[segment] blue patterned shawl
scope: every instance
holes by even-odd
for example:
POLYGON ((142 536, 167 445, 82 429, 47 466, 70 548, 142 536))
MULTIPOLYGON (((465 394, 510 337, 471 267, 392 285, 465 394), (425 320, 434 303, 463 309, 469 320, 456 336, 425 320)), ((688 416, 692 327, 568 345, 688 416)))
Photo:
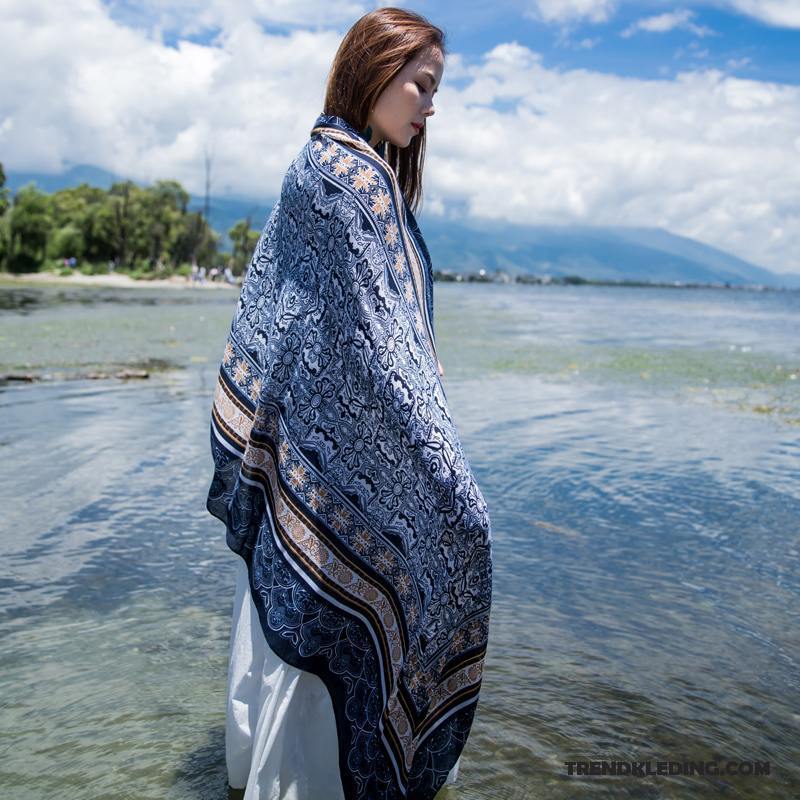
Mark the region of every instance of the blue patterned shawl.
POLYGON ((432 799, 459 757, 471 727, 482 677, 491 598, 491 532, 487 508, 460 443, 438 374, 433 328, 432 268, 428 251, 392 170, 356 129, 340 117, 319 116, 309 139, 286 173, 279 199, 264 228, 247 271, 218 376, 210 424, 215 472, 206 507, 226 524, 227 545, 248 563, 252 594, 268 644, 285 662, 318 675, 330 691, 337 724, 341 777, 347 800, 432 799))

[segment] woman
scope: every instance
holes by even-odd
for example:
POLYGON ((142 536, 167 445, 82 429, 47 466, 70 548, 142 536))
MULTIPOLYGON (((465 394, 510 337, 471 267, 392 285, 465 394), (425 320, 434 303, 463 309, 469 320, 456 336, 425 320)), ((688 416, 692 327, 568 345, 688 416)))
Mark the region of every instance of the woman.
POLYGON ((432 798, 448 778, 452 780, 475 713, 487 639, 491 588, 491 538, 489 517, 448 410, 433 333, 432 264, 411 210, 420 200, 426 126, 443 69, 444 34, 418 14, 385 7, 362 17, 345 36, 331 68, 324 107, 307 143, 286 173, 279 200, 261 235, 246 276, 221 364, 212 413, 211 440, 215 471, 207 508, 226 524, 228 546, 241 557, 233 622, 226 743, 229 784, 249 798, 380 800, 432 798))

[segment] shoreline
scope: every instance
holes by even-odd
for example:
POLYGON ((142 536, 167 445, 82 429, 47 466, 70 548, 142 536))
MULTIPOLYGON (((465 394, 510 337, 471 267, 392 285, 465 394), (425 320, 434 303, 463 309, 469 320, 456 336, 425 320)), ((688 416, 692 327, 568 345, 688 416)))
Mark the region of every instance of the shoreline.
MULTIPOLYGON (((85 275, 79 272, 64 276, 51 272, 13 273, 0 273, 0 285, 48 284, 92 287, 145 289, 149 288, 218 290, 241 289, 241 283, 212 282, 208 280, 203 284, 191 282, 188 277, 174 276, 167 278, 137 280, 123 273, 114 273, 95 275, 85 275)), ((682 283, 655 283, 639 281, 611 281, 580 279, 555 279, 543 281, 526 276, 512 280, 498 280, 468 273, 462 274, 438 271, 434 272, 434 283, 487 284, 500 284, 507 285, 511 283, 541 287, 556 286, 597 286, 623 288, 708 289, 751 291, 800 292, 800 289, 754 285, 729 285, 682 283)))
POLYGON ((63 276, 48 272, 37 272, 20 274, 0 273, 0 286, 4 284, 51 284, 81 286, 89 286, 144 289, 151 288, 219 290, 242 289, 238 283, 232 284, 207 281, 203 284, 193 283, 187 278, 180 276, 172 276, 168 278, 136 280, 127 275, 110 273, 106 275, 85 275, 78 273, 67 276, 63 276))

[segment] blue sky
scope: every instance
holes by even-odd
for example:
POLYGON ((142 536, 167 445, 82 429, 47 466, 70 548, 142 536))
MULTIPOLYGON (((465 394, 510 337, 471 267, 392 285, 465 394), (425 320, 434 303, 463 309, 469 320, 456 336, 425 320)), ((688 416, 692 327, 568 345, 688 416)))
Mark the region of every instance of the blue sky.
MULTIPOLYGON (((593 21, 586 17, 567 17, 564 21, 543 19, 535 13, 535 4, 505 0, 494 2, 439 2, 420 0, 411 4, 398 4, 418 11, 446 30, 450 48, 468 58, 478 58, 496 43, 517 40, 543 55, 545 65, 557 69, 586 69, 644 78, 671 76, 687 68, 712 67, 725 70, 737 76, 793 84, 800 84, 800 0, 796 1, 798 22, 795 28, 767 22, 766 18, 743 13, 726 4, 664 2, 660 0, 621 3, 605 21, 593 21), (623 36, 637 21, 679 11, 688 12, 687 24, 662 32, 642 30, 623 36)), ((150 27, 163 16, 152 9, 135 3, 107 2, 114 17, 129 24, 150 27)), ((164 41, 173 45, 182 37, 201 43, 211 43, 221 30, 216 25, 185 37, 179 26, 164 30, 164 41)), ((263 27, 274 32, 284 32, 302 26, 263 20, 263 27)), ((334 26, 344 34, 348 25, 341 22, 334 26)))
POLYGON ((800 82, 800 31, 767 26, 750 17, 692 4, 652 3, 631 3, 623 6, 605 23, 578 22, 569 31, 520 14, 501 15, 485 12, 475 12, 483 17, 477 25, 468 24, 456 14, 442 15, 460 49, 475 55, 486 49, 490 42, 517 39, 543 55, 545 65, 558 69, 580 68, 644 78, 673 76, 680 71, 698 66, 709 66, 727 70, 738 76, 791 83, 800 82), (623 38, 622 33, 638 20, 678 8, 693 12, 691 23, 714 32, 700 36, 684 28, 676 28, 664 33, 641 31, 623 38), (746 64, 730 66, 744 59, 748 60, 746 64))
MULTIPOLYGON (((614 225, 657 227, 715 246, 777 272, 800 273, 800 0, 697 0, 683 4, 651 0, 507 0, 449 3, 422 0, 408 5, 445 28, 450 52, 428 131, 424 213, 457 219, 497 219, 517 224, 614 225)), ((72 0, 67 5, 44 0, 2 0, 0 16, 0 159, 8 171, 60 172, 74 164, 90 164, 137 180, 178 179, 192 192, 202 192, 204 155, 211 153, 213 193, 267 201, 277 195, 285 170, 304 142, 321 107, 328 68, 344 32, 375 4, 347 0, 72 0)))

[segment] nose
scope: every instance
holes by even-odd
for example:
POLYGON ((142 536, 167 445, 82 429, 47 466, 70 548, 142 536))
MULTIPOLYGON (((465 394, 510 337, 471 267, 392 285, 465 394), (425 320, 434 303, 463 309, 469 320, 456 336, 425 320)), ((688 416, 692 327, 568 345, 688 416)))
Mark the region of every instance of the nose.
POLYGON ((433 105, 432 100, 431 102, 422 112, 424 117, 428 117, 432 116, 435 112, 435 109, 433 105))

